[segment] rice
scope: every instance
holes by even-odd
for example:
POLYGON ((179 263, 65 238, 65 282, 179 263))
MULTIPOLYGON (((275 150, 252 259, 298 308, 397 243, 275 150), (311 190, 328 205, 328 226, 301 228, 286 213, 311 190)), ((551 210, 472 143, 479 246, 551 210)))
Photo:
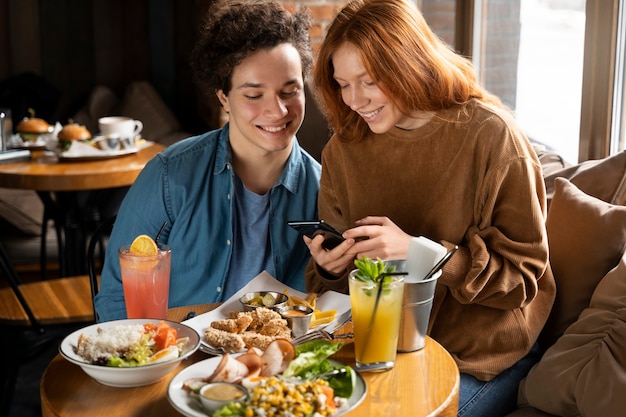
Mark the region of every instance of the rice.
POLYGON ((138 324, 136 325, 123 325, 111 327, 106 329, 98 328, 98 333, 89 335, 83 334, 79 336, 76 353, 90 363, 105 363, 110 356, 115 355, 128 351, 130 347, 139 343, 145 331, 143 325, 138 324))

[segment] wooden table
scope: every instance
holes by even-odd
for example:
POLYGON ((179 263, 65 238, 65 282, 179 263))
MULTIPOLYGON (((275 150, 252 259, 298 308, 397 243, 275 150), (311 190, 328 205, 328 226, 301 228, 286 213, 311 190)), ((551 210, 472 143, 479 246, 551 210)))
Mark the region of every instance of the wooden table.
MULTIPOLYGON (((0 164, 0 187, 35 190, 44 204, 45 210, 42 233, 44 239, 48 220, 53 220, 58 234, 61 276, 85 274, 86 270, 85 265, 85 253, 86 239, 84 231, 85 217, 92 213, 87 213, 92 196, 97 190, 112 189, 131 185, 148 161, 165 148, 162 144, 154 144, 140 149, 137 153, 113 158, 96 160, 80 160, 60 161, 55 155, 41 151, 33 151, 31 159, 0 164)), ((45 271, 45 244, 42 248, 42 271, 45 271)))
MULTIPOLYGON (((454 361, 444 348, 432 339, 427 338, 426 347, 421 351, 398 354, 396 365, 391 371, 380 373, 361 373, 367 385, 367 395, 362 403, 345 416, 351 417, 388 416, 441 416, 452 417, 457 416, 459 384, 459 371, 454 361)), ((169 404, 166 393, 170 379, 188 365, 207 358, 206 354, 197 351, 190 359, 184 362, 166 378, 150 386, 124 389, 108 387, 97 382, 88 376, 77 366, 70 363, 58 355, 51 361, 42 378, 40 388, 42 408, 42 417, 69 417, 73 416, 90 417, 176 416, 180 414, 169 404)), ((218 305, 205 305, 173 309, 167 313, 170 320, 181 321, 190 310, 200 314, 212 309, 218 305)), ((349 341, 334 358, 348 364, 354 365, 353 344, 349 341)))

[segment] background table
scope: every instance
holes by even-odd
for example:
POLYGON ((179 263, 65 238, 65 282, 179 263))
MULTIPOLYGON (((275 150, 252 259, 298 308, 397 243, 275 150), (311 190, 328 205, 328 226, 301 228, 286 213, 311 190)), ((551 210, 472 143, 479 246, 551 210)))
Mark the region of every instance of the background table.
MULTIPOLYGON (((86 244, 85 223, 90 216, 94 217, 93 213, 88 212, 93 197, 97 190, 113 189, 130 186, 148 161, 165 148, 163 145, 155 143, 141 149, 137 153, 108 159, 60 161, 55 155, 41 151, 32 151, 32 159, 0 164, 0 187, 36 190, 45 207, 44 224, 42 229, 43 239, 47 228, 47 220, 53 219, 59 241, 59 257, 62 276, 79 275, 86 273, 85 260, 85 248, 86 244)), ((42 271, 45 271, 45 259, 42 259, 42 271)))
MULTIPOLYGON (((457 416, 459 383, 460 379, 457 366, 446 350, 433 340, 428 337, 425 349, 415 352, 398 354, 396 364, 393 370, 381 373, 363 373, 367 388, 367 395, 363 402, 346 416, 351 417, 388 416, 441 416, 452 417, 457 416)), ((59 355, 53 359, 42 377, 40 391, 43 417, 58 416, 96 417, 175 416, 180 414, 168 403, 167 388, 170 380, 186 366, 209 357, 201 352, 196 352, 191 358, 184 362, 166 378, 154 384, 144 387, 120 389, 105 386, 88 377, 79 367, 68 362, 59 355)), ((180 322, 190 310, 200 315, 218 305, 204 305, 169 310, 168 318, 180 322)), ((334 358, 350 365, 354 364, 353 344, 349 341, 334 358)))

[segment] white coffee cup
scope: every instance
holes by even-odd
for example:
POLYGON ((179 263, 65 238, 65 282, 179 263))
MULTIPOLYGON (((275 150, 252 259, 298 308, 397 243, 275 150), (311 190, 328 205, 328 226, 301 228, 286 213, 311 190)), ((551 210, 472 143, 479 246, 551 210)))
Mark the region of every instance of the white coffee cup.
POLYGON ((120 139, 122 143, 127 143, 126 140, 131 139, 135 139, 143 129, 143 124, 141 121, 133 119, 129 117, 117 116, 111 116, 107 117, 103 117, 98 120, 100 132, 103 135, 119 135, 120 139))

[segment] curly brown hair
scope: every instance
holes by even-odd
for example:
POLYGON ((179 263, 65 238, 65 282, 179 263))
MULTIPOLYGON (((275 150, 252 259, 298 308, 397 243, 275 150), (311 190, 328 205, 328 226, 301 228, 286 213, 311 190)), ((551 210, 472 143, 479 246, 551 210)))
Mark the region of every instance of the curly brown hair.
POLYGON ((270 0, 260 1, 259 0, 242 2, 227 1, 220 4, 217 11, 212 10, 207 14, 205 22, 201 27, 199 37, 191 55, 191 67, 196 83, 205 93, 212 94, 221 89, 227 96, 232 86, 231 81, 233 70, 250 54, 261 49, 270 49, 282 43, 290 43, 298 52, 301 59, 304 80, 309 75, 313 59, 308 30, 311 25, 308 9, 292 15, 277 1, 270 0))

